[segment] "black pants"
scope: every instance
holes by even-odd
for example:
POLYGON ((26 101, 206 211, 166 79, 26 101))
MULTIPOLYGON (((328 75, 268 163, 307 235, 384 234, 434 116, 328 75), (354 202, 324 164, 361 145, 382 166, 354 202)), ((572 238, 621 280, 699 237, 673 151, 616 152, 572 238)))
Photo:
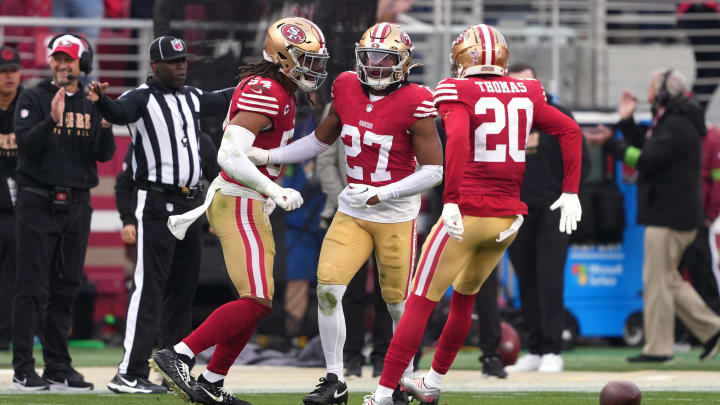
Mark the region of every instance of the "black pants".
POLYGON ((483 353, 488 355, 497 353, 501 340, 501 321, 497 302, 498 280, 498 268, 496 267, 490 274, 478 293, 475 302, 475 306, 478 317, 479 341, 479 346, 483 353))
MULTIPOLYGON (((349 284, 343 298, 343 310, 345 315, 346 329, 346 340, 344 348, 344 358, 346 362, 352 359, 362 358, 362 352, 365 334, 364 324, 366 305, 366 297, 367 265, 364 265, 356 274, 349 284)), ((392 336, 392 321, 389 312, 380 292, 379 279, 375 270, 373 302, 375 314, 373 328, 373 349, 370 356, 371 363, 382 362, 389 346, 392 336)))
POLYGON ((564 270, 569 240, 568 234, 559 232, 558 227, 561 210, 549 211, 549 204, 528 204, 529 213, 516 238, 509 248, 509 254, 518 278, 523 321, 528 333, 528 350, 532 354, 560 353, 562 344, 561 338, 564 321, 564 270))
POLYGON ((68 349, 68 335, 72 320, 72 309, 81 281, 90 228, 92 209, 89 203, 89 191, 82 194, 83 202, 71 203, 61 206, 53 206, 48 198, 21 189, 18 195, 16 215, 17 221, 17 269, 13 311, 13 366, 16 373, 21 374, 34 370, 35 364, 32 351, 34 334, 38 331, 42 341, 45 370, 52 372, 66 370, 71 366, 71 358, 68 349))
POLYGON ((11 340, 11 325, 12 313, 11 311, 15 285, 16 251, 16 219, 13 212, 0 213, 0 348, 6 350, 11 340))
POLYGON ((133 278, 133 285, 128 307, 124 343, 124 354, 117 370, 122 374, 144 377, 150 375, 147 361, 151 354, 157 331, 160 330, 159 342, 164 348, 176 344, 191 331, 192 308, 200 267, 202 235, 201 227, 202 221, 196 221, 188 230, 183 241, 178 240, 170 232, 167 226, 168 215, 181 214, 201 204, 200 198, 188 199, 182 196, 153 191, 139 190, 135 212, 138 223, 137 228, 137 262, 133 278))

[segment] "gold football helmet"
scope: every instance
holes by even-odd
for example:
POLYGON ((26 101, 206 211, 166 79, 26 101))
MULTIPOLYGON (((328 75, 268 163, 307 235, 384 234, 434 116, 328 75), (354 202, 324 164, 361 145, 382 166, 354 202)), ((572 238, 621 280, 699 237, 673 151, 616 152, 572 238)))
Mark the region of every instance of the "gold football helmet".
POLYGON ((451 70, 455 77, 462 78, 469 75, 486 74, 505 76, 509 54, 505 38, 500 32, 491 26, 484 24, 477 24, 469 27, 462 32, 452 44, 452 51, 450 55, 451 70))
POLYGON ((407 76, 410 70, 414 47, 409 37, 398 24, 379 23, 367 29, 356 46, 357 75, 360 81, 376 90, 382 90, 395 83, 403 81, 407 76))
POLYGON ((326 68, 329 57, 325 42, 325 38, 322 32, 313 22, 301 17, 289 17, 274 22, 269 26, 263 55, 264 59, 279 66, 279 70, 296 83, 301 90, 307 92, 317 90, 321 85, 327 76, 326 68))

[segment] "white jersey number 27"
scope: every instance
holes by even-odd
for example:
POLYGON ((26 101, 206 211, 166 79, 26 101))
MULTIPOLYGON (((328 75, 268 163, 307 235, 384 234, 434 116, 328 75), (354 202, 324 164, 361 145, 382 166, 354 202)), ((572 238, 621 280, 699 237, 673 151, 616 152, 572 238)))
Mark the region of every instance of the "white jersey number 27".
MULTIPOLYGON (((364 136, 361 137, 359 128, 346 124, 342 126, 341 138, 349 137, 351 141, 350 145, 344 144, 346 157, 357 157, 362 151, 362 144, 369 145, 375 144, 379 145, 379 151, 378 160, 374 171, 370 177, 370 181, 374 182, 378 182, 391 180, 391 173, 387 170, 389 153, 392 146, 393 137, 388 135, 380 135, 368 130, 364 131, 364 136)), ((346 172, 349 177, 363 181, 363 166, 350 166, 346 160, 346 172)))

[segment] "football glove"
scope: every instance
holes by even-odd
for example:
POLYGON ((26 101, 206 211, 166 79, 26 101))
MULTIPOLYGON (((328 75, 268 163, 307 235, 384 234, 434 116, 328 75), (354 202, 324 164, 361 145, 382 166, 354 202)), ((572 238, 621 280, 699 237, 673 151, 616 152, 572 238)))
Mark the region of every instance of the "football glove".
POLYGON ((443 207, 442 214, 442 218, 447 231, 450 236, 458 240, 458 241, 462 241, 462 236, 464 232, 462 217, 457 204, 453 203, 446 203, 443 207))
POLYGON ((270 156, 270 152, 268 150, 252 147, 246 151, 246 155, 251 162, 257 166, 263 166, 268 164, 270 156))
POLYGON ((272 199, 277 206, 287 211, 291 211, 300 207, 304 202, 300 193, 292 188, 283 188, 273 182, 270 182, 264 191, 264 194, 268 195, 270 199, 272 199))
POLYGON ((568 234, 577 229, 577 222, 581 221, 581 217, 582 211, 580 202, 576 193, 562 193, 560 197, 549 207, 553 211, 560 207, 560 215, 559 230, 568 234))
POLYGON ((346 191, 346 197, 350 206, 356 209, 364 209, 368 207, 367 202, 372 197, 377 195, 377 188, 373 186, 362 184, 358 184, 350 183, 346 191))

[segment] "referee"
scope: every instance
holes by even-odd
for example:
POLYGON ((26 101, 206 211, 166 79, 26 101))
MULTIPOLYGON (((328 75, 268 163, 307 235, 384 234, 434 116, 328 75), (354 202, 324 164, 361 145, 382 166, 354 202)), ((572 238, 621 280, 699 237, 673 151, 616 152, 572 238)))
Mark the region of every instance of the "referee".
POLYGON ((167 222, 169 215, 181 214, 198 206, 202 201, 197 183, 201 177, 200 134, 199 119, 207 116, 223 114, 227 112, 233 89, 209 93, 184 85, 187 73, 186 46, 183 40, 168 35, 154 39, 150 46, 149 53, 153 75, 146 83, 113 101, 103 95, 108 84, 93 82, 90 86, 91 97, 101 114, 111 123, 122 125, 127 124, 131 132, 133 148, 131 166, 137 191, 137 203, 133 210, 137 221, 137 260, 127 314, 123 356, 116 375, 107 385, 110 390, 120 393, 163 393, 167 388, 150 382, 148 361, 155 340, 160 311, 165 327, 172 327, 164 338, 172 342, 178 341, 190 332, 192 307, 200 264, 201 244, 201 221, 191 227, 183 240, 178 240, 168 231, 167 222))

